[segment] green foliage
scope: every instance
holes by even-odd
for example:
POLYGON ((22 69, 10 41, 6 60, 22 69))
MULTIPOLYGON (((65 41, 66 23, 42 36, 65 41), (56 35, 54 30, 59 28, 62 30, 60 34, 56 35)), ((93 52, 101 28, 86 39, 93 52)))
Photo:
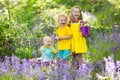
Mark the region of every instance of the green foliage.
POLYGON ((119 35, 115 33, 112 34, 113 31, 110 29, 106 30, 108 29, 97 28, 99 29, 93 29, 95 30, 91 32, 91 36, 87 38, 88 49, 88 53, 84 55, 85 58, 90 60, 90 62, 94 62, 102 60, 104 60, 102 59, 111 55, 114 55, 115 59, 119 60, 119 56, 118 58, 120 51, 120 49, 118 45, 119 45, 119 41, 116 41, 119 39, 119 35))
MULTIPOLYGON (((29 58, 33 57, 33 50, 39 49, 40 44, 39 43, 43 36, 48 35, 54 35, 57 23, 57 15, 60 13, 64 13, 69 14, 70 10, 71 7, 76 5, 77 6, 81 7, 83 12, 87 11, 92 13, 97 19, 96 22, 90 22, 90 23, 92 30, 92 38, 94 39, 95 34, 100 30, 96 30, 101 28, 101 31, 104 32, 104 30, 110 28, 115 24, 120 25, 119 21, 120 15, 119 5, 120 1, 114 0, 70 0, 26 0, 22 1, 24 0, 1 0, 0 5, 0 47, 0 56, 4 56, 7 55, 11 56, 13 54, 17 55, 21 58, 29 58)), ((100 54, 99 50, 95 49, 94 46, 90 46, 90 48, 94 56, 94 53, 98 53, 98 56, 102 56, 102 54, 100 54)), ((100 46, 98 45, 105 46, 101 44, 106 44, 99 40, 98 39, 99 43, 95 45, 100 46)), ((107 45, 106 48, 107 48, 111 45, 107 45)), ((97 60, 102 59, 98 57, 97 60)))

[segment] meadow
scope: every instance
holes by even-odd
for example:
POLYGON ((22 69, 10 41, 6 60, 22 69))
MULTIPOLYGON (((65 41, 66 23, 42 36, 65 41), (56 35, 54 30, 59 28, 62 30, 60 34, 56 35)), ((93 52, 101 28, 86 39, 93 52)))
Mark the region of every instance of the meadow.
POLYGON ((119 7, 120 1, 118 0, 23 0, 1 0, 0 3, 0 80, 120 80, 120 20, 119 22, 120 16, 120 5, 119 7), (40 57, 40 55, 37 51, 42 45, 42 38, 47 35, 51 36, 53 40, 53 46, 57 48, 57 43, 55 38, 55 34, 57 22, 57 17, 59 13, 64 13, 68 15, 69 17, 70 8, 74 6, 78 6, 82 9, 83 17, 83 21, 87 21, 89 24, 91 30, 90 31, 90 36, 86 37, 88 50, 83 56, 83 64, 78 66, 80 67, 78 68, 73 68, 71 63, 71 59, 68 66, 63 60, 59 63, 56 61, 54 63, 50 64, 46 63, 42 63, 29 60, 29 59, 33 58, 40 57))
MULTIPOLYGON (((0 79, 3 80, 29 80, 27 79, 34 80, 98 80, 120 80, 120 61, 119 57, 120 49, 120 35, 118 31, 117 30, 112 33, 106 30, 103 34, 102 32, 97 33, 96 36, 93 36, 87 37, 88 46, 89 50, 88 51, 84 56, 84 61, 82 65, 80 65, 79 69, 73 69, 70 61, 69 65, 65 64, 63 60, 59 63, 57 63, 57 61, 52 64, 36 62, 34 61, 30 61, 28 57, 28 59, 26 58, 21 59, 16 56, 13 53, 11 57, 5 56, 5 58, 3 61, 1 58, 0 63, 0 79)), ((36 54, 34 50, 33 52, 31 55, 32 55, 36 54)), ((28 56, 29 55, 25 55, 23 52, 24 56, 28 56)), ((91 34, 93 34, 95 35, 94 33, 91 34)))

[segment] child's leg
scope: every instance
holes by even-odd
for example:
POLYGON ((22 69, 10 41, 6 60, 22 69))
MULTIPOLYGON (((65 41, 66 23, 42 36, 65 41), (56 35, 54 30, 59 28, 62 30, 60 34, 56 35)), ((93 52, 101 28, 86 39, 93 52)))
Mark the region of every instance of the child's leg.
POLYGON ((64 62, 68 65, 69 64, 69 60, 64 60, 64 62))
POLYGON ((73 54, 72 63, 73 66, 76 66, 78 63, 77 58, 77 54, 73 54))
POLYGON ((82 53, 81 53, 79 54, 78 55, 78 60, 80 66, 83 62, 82 53))

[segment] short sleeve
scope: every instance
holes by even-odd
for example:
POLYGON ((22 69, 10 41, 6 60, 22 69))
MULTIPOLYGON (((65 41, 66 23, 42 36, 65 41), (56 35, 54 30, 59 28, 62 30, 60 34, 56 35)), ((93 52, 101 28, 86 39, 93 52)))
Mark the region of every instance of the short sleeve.
POLYGON ((70 27, 67 27, 67 33, 68 35, 72 35, 72 31, 71 31, 70 27))

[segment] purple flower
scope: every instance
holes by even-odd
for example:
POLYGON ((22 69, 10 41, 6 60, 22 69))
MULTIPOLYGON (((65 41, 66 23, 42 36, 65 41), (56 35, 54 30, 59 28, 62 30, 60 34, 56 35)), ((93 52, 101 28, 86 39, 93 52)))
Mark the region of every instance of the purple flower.
POLYGON ((39 80, 45 80, 45 75, 44 74, 40 74, 39 76, 39 80))
POLYGON ((0 56, 0 64, 2 61, 2 56, 0 56))
POLYGON ((110 47, 109 49, 114 52, 117 53, 119 48, 120 47, 116 46, 114 47, 110 47))
POLYGON ((0 66, 0 71, 3 71, 1 72, 6 73, 8 70, 5 64, 5 62, 3 62, 0 66))

